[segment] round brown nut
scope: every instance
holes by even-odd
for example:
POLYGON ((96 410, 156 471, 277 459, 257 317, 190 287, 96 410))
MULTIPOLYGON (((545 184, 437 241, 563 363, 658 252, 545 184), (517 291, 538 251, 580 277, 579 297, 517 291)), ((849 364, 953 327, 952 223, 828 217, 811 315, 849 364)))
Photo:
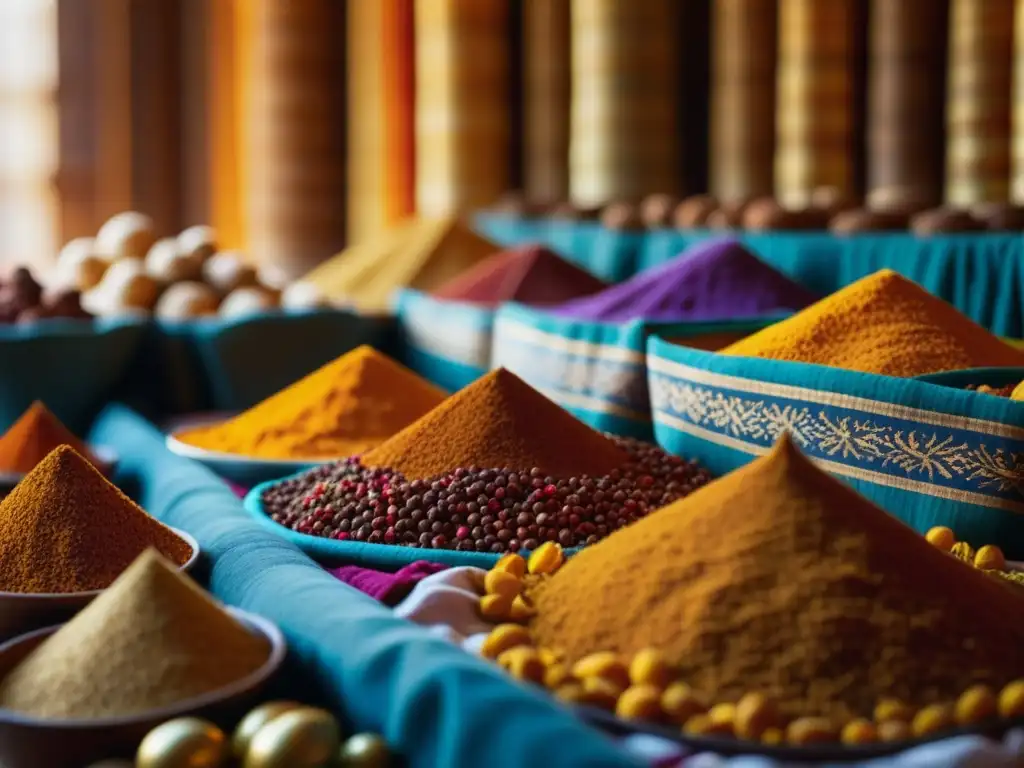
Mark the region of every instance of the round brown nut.
POLYGON ((674 211, 677 206, 678 201, 674 196, 666 194, 652 194, 640 202, 639 213, 641 223, 648 228, 664 228, 672 225, 674 211))
POLYGON ((992 231, 1011 232, 1024 231, 1024 207, 1007 203, 986 203, 974 207, 970 212, 984 224, 986 228, 992 231))
POLYGON ((222 251, 209 258, 203 266, 203 277, 205 282, 221 294, 226 294, 237 288, 257 284, 257 272, 251 265, 247 264, 240 253, 233 251, 222 251))
POLYGON ((828 219, 844 211, 855 209, 858 205, 849 194, 834 186, 820 186, 812 191, 810 201, 810 208, 823 212, 828 219))
POLYGON ((738 202, 724 203, 709 214, 705 225, 708 230, 734 230, 742 227, 746 209, 750 204, 750 200, 738 202))
POLYGON ((157 303, 154 315, 162 320, 179 321, 193 318, 213 315, 217 313, 219 302, 219 297, 216 292, 204 283, 194 282, 180 282, 169 286, 164 292, 157 303))
POLYGON ((206 225, 194 225, 183 230, 177 237, 178 245, 178 251, 182 254, 190 257, 201 265, 217 251, 216 231, 211 227, 206 225))
POLYGON ((328 308, 332 306, 332 302, 325 296, 317 285, 307 282, 298 281, 285 288, 281 293, 280 304, 282 308, 292 310, 308 310, 328 308))
POLYGON ((681 201, 676 207, 673 213, 673 223, 677 229, 685 230, 701 228, 705 226, 711 213, 715 211, 718 206, 717 200, 709 195, 703 194, 688 197, 681 201))
POLYGON ((842 212, 832 218, 828 227, 835 234, 853 234, 871 232, 905 231, 909 222, 909 217, 899 213, 884 211, 874 211, 863 208, 859 208, 842 212))
POLYGON ((150 249, 145 260, 147 274, 159 282, 165 284, 194 281, 200 280, 202 272, 202 263, 198 260, 181 252, 178 239, 174 238, 165 238, 157 241, 150 249))
POLYGON ((57 284, 84 291, 95 287, 101 280, 110 263, 96 253, 94 239, 83 237, 71 240, 63 247, 58 257, 55 277, 57 284))
POLYGON ((763 230, 773 228, 775 222, 785 214, 784 208, 773 198, 765 197, 756 199, 748 204, 742 212, 741 225, 744 229, 763 230))
POLYGON ((140 213, 130 211, 117 214, 109 219, 100 227, 95 240, 95 246, 98 254, 110 261, 125 258, 144 258, 156 239, 154 232, 154 224, 151 218, 140 213))
POLYGON ((151 310, 156 303, 159 293, 159 286, 145 271, 144 261, 132 258, 119 260, 109 268, 98 286, 83 297, 86 307, 95 314, 116 314, 126 309, 151 310))
POLYGON ((608 204, 601 212, 600 217, 601 224, 608 229, 620 231, 634 231, 643 229, 643 223, 640 218, 638 207, 628 202, 619 201, 608 204))
POLYGON ((984 226, 969 211, 947 207, 939 207, 916 215, 911 219, 910 226, 912 232, 919 236, 925 237, 939 234, 973 232, 978 231, 984 226))
POLYGON ((276 308, 278 303, 274 295, 269 291, 259 286, 247 286, 236 289, 227 295, 220 304, 219 313, 222 317, 237 317, 266 312, 276 308))

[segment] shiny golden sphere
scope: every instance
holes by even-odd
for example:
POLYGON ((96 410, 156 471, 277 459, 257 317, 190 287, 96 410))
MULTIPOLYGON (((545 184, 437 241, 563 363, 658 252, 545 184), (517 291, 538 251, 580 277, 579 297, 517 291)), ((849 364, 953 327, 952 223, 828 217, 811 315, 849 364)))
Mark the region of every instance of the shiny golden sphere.
POLYGON ((299 703, 291 701, 272 701, 255 708, 242 719, 233 732, 231 744, 231 753, 240 760, 244 757, 255 734, 275 718, 287 712, 302 707, 299 703))
POLYGON ((332 760, 337 753, 341 740, 340 729, 334 717, 324 710, 307 707, 301 707, 281 714, 271 720, 253 736, 243 762, 243 768, 321 768, 332 760))
POLYGON ((379 735, 367 733, 361 733, 353 736, 346 740, 339 751, 338 764, 339 768, 387 768, 391 763, 391 754, 387 744, 379 735))
POLYGON ((219 768, 224 765, 227 755, 227 741, 223 732, 208 721, 196 718, 179 718, 165 723, 152 730, 143 740, 136 755, 136 768, 219 768))

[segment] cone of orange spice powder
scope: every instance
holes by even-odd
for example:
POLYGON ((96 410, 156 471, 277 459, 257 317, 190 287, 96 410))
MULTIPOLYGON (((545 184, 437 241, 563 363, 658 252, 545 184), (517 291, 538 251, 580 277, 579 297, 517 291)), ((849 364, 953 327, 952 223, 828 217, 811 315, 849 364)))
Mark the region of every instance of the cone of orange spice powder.
POLYGON ((0 472, 23 474, 28 473, 53 450, 62 445, 68 445, 95 466, 100 466, 101 462, 91 453, 84 443, 78 438, 40 401, 35 401, 0 438, 0 472))

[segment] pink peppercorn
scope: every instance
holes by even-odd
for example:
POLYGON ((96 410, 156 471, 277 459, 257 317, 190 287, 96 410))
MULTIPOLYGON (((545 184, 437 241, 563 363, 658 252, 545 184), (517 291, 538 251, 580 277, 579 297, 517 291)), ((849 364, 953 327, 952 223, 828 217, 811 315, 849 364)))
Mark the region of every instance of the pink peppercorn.
POLYGON ((461 540, 468 538, 471 532, 470 528, 467 526, 460 526, 456 532, 456 537, 461 540))

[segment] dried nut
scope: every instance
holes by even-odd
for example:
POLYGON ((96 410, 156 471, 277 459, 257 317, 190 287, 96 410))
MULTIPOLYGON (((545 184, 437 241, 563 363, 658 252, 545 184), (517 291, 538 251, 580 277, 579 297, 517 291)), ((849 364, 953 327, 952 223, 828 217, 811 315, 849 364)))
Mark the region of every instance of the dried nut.
POLYGON ((492 571, 488 571, 484 579, 484 589, 486 594, 491 595, 499 595, 507 598, 510 604, 514 597, 518 596, 522 590, 523 586, 522 581, 510 573, 503 571, 492 571))
POLYGON ((502 653, 498 658, 498 663, 516 679, 537 684, 543 684, 546 669, 538 653, 534 648, 527 646, 516 646, 502 653))
POLYGON ((690 686, 684 683, 678 682, 670 685, 666 688, 661 697, 661 706, 664 712, 675 722, 681 724, 686 723, 696 715, 706 714, 707 706, 704 700, 697 695, 690 686))
POLYGON ((512 620, 516 622, 525 623, 536 614, 536 609, 531 606, 521 595, 516 595, 512 602, 509 615, 512 620))
POLYGON ((874 712, 874 720, 878 723, 890 721, 897 721, 909 723, 913 720, 916 712, 914 708, 899 700, 892 698, 888 698, 880 701, 876 706, 874 712))
POLYGON ((84 291, 91 289, 100 283, 110 263, 95 253, 95 242, 93 238, 77 238, 68 242, 61 251, 58 259, 56 273, 56 282, 59 286, 84 291))
POLYGON ((962 725, 971 725, 995 717, 998 711, 998 702, 995 692, 986 685, 976 685, 965 691, 958 700, 955 707, 956 722, 962 725))
POLYGON ((615 709, 619 697, 624 689, 613 682, 604 678, 596 677, 581 680, 583 691, 583 703, 611 711, 615 709))
POLYGON ((488 594, 480 598, 478 605, 480 616, 484 619, 497 623, 508 619, 511 608, 511 599, 501 595, 488 594))
POLYGON ((326 309, 331 307, 332 303, 328 297, 324 295, 319 286, 312 283, 299 281, 285 287, 281 294, 280 300, 281 308, 300 311, 307 310, 326 309))
POLYGON ((660 690, 657 686, 644 684, 630 686, 621 694, 616 704, 615 713, 620 717, 626 719, 655 721, 661 719, 662 715, 660 704, 660 690))
POLYGON ((1024 716, 1024 680, 1017 680, 1004 687, 1000 694, 998 703, 999 713, 1003 718, 1011 718, 1024 716))
POLYGON ((914 718, 912 725, 912 731, 915 736, 922 737, 932 735, 953 728, 956 722, 954 709, 951 705, 943 704, 934 704, 921 709, 914 718))
POLYGON ((239 252, 224 251, 213 255, 207 259, 203 266, 203 277, 205 282, 222 294, 226 294, 240 287, 256 285, 258 283, 256 270, 244 261, 243 257, 239 252))
POLYGON ((562 663, 548 663, 544 662, 544 654, 541 650, 540 657, 546 668, 543 681, 545 687, 552 690, 557 689, 573 679, 568 670, 562 663))
POLYGON ((178 250, 183 254, 192 258, 201 265, 217 251, 216 234, 212 227, 204 225, 194 225, 183 230, 177 237, 178 250))
POLYGON ((169 286, 158 300, 154 314, 160 319, 172 321, 177 321, 216 314, 219 301, 217 294, 205 284, 196 282, 181 282, 169 286))
POLYGON ((494 628, 483 642, 480 649, 481 655, 487 658, 495 659, 505 651, 518 646, 532 646, 532 639, 528 631, 522 626, 515 624, 505 623, 494 628))
POLYGON ((926 533, 925 538, 929 543, 943 551, 949 552, 956 542, 955 534, 950 528, 943 526, 934 526, 926 533))
POLYGON ((90 293, 95 295, 110 313, 126 309, 134 309, 151 310, 155 304, 159 295, 159 288, 156 282, 146 273, 142 259, 126 258, 115 263, 108 268, 101 283, 90 293))
POLYGON ((156 239, 154 232, 154 224, 151 218, 142 214, 130 211, 117 214, 106 221, 100 228, 95 239, 96 253, 110 261, 126 258, 144 258, 156 239))
POLYGON ((674 671, 663 653, 656 649, 650 648, 639 651, 633 658, 629 666, 629 675, 632 683, 638 685, 646 684, 664 688, 672 681, 674 671))
POLYGON ((862 718, 858 718, 850 721, 843 728, 840 735, 841 742, 848 745, 855 745, 872 743, 878 740, 878 732, 873 722, 862 718))
POLYGON ((619 656, 612 652, 598 652, 587 656, 577 661, 572 668, 572 675, 581 680, 592 678, 603 678, 613 683, 621 690, 629 686, 630 680, 627 668, 619 656))
POLYGON ((999 547, 992 545, 981 546, 975 556, 974 563, 975 567, 982 570, 995 570, 1002 571, 1006 569, 1006 559, 1002 551, 999 547))
POLYGON ((508 572, 517 578, 522 579, 526 576, 527 562, 522 556, 516 553, 509 553, 501 557, 491 570, 508 572))
POLYGON ((574 681, 570 681, 558 687, 554 692, 555 697, 566 703, 581 704, 586 702, 586 693, 581 683, 574 681))
POLYGON ((247 315, 259 314, 275 309, 279 304, 273 293, 261 286, 244 286, 231 291, 223 300, 220 305, 219 314, 223 317, 241 317, 247 315))
POLYGON ((528 561, 528 569, 530 574, 551 574, 558 570, 564 560, 564 554, 560 545, 550 541, 544 543, 531 554, 528 561))
POLYGON ((757 692, 744 695, 736 705, 734 728, 736 735, 740 738, 752 740, 758 740, 763 732, 770 728, 780 727, 784 722, 775 704, 766 696, 757 692))
POLYGON ((768 745, 779 745, 785 742, 785 732, 780 728, 769 728, 764 731, 761 736, 761 743, 768 745))
POLYGON ((787 741, 792 744, 803 745, 835 742, 837 738, 837 733, 831 722, 827 719, 816 717, 804 717, 793 721, 787 728, 787 741))
POLYGON ((685 733, 696 736, 710 735, 733 736, 732 723, 715 722, 706 714, 699 714, 688 719, 683 727, 685 733))
POLYGON ((877 727, 877 733, 880 741, 888 743, 905 741, 912 738, 912 733, 910 725, 906 722, 899 720, 887 720, 889 721, 880 722, 877 727))
POLYGON ((199 281, 202 273, 202 263, 180 252, 177 238, 164 238, 156 242, 149 250, 145 258, 145 265, 147 273, 157 281, 166 284, 188 281, 199 281))

